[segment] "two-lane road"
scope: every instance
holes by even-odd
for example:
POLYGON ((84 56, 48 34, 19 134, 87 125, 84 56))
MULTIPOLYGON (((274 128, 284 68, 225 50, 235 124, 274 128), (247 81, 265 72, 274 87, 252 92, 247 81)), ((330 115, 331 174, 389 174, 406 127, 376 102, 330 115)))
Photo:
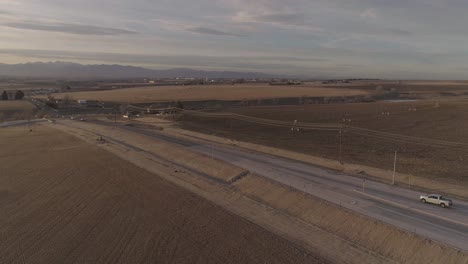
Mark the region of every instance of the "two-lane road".
POLYGON ((23 120, 9 121, 1 123, 0 124, 0 128, 5 127, 17 126, 28 125, 43 122, 47 122, 47 120, 43 119, 34 119, 32 120, 23 120))
POLYGON ((151 131, 128 126, 122 128, 151 137, 157 140, 173 143, 216 158, 238 166, 273 180, 368 216, 437 241, 448 244, 468 252, 468 203, 454 199, 454 207, 449 209, 428 204, 424 204, 419 201, 420 192, 388 185, 349 175, 343 174, 316 166, 280 157, 207 141, 197 138, 192 140, 175 136, 168 133, 151 131))

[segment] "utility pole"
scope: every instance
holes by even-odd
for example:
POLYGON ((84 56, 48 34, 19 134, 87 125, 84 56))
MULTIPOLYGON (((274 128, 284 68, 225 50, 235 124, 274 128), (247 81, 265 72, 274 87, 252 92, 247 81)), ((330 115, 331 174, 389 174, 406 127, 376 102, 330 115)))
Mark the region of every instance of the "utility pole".
POLYGON ((340 164, 343 164, 342 159, 342 144, 343 130, 344 129, 340 128, 339 135, 339 160, 340 164))
POLYGON ((346 112, 346 115, 342 118, 341 123, 341 127, 339 133, 339 160, 340 164, 344 164, 343 161, 342 154, 343 142, 343 138, 345 130, 346 129, 344 129, 347 123, 351 123, 352 120, 346 112))
POLYGON ((395 175, 396 169, 397 155, 397 151, 395 151, 394 160, 393 170, 392 181, 392 185, 396 184, 395 183, 395 175))
MULTIPOLYGON (((214 144, 212 141, 211 143, 209 143, 210 151, 211 161, 213 165, 214 163, 214 144)), ((216 170, 215 166, 210 166, 212 167, 212 171, 213 175, 216 175, 216 170)), ((216 136, 216 134, 212 134, 212 136, 216 136)))

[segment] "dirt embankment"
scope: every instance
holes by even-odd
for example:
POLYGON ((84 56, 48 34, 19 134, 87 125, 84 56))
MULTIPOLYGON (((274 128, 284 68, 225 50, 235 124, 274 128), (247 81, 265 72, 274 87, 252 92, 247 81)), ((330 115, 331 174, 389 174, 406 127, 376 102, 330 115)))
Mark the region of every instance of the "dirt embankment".
MULTIPOLYGON (((312 255, 281 238, 195 195, 104 150, 59 131, 40 126, 30 133, 21 128, 0 129, 0 263, 238 263, 323 263, 312 255)), ((152 167, 157 170, 158 164, 153 163, 152 167)))
MULTIPOLYGON (((81 123, 79 127, 83 128, 87 131, 102 135, 112 142, 121 143, 142 152, 151 152, 159 158, 178 165, 185 170, 199 173, 203 175, 226 183, 232 181, 232 179, 246 172, 244 169, 221 161, 211 156, 200 154, 186 148, 165 142, 154 137, 143 136, 136 133, 131 132, 86 122, 87 123, 81 123), (130 134, 132 146, 125 143, 130 134)), ((74 128, 76 125, 70 124, 71 126, 67 131, 75 132, 74 128)), ((133 126, 131 128, 141 129, 133 126)))

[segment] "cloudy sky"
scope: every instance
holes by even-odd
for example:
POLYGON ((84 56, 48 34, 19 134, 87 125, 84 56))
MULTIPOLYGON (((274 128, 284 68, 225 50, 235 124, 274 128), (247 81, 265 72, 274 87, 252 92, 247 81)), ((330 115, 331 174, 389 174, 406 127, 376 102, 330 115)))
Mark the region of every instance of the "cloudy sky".
POLYGON ((359 77, 413 79, 468 79, 468 1, 460 0, 196 0, 0 0, 0 63, 18 63, 36 61, 67 61, 83 63, 113 63, 142 66, 155 69, 182 67, 216 70, 256 71, 318 77, 359 77))

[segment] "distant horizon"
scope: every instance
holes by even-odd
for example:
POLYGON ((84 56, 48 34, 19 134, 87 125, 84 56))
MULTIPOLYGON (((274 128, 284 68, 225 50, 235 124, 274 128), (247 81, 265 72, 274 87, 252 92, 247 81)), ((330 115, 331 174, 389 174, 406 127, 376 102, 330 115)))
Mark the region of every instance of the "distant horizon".
POLYGON ((88 79, 99 78, 112 78, 116 79, 123 78, 149 78, 153 77, 166 78, 186 77, 195 78, 226 78, 230 79, 249 78, 269 79, 274 78, 299 78, 286 75, 272 75, 260 72, 234 71, 209 71, 201 69, 183 68, 152 69, 134 65, 110 64, 85 64, 68 61, 32 61, 16 64, 0 63, 0 76, 5 77, 58 78, 84 78, 88 79))
MULTIPOLYGON (((270 75, 269 73, 261 72, 236 71, 234 70, 209 70, 193 68, 173 67, 175 68, 157 68, 155 69, 138 65, 111 63, 82 63, 71 61, 58 60, 42 61, 36 60, 38 61, 28 61, 17 63, 6 63, 0 62, 0 65, 7 65, 11 66, 20 65, 49 64, 57 64, 59 63, 84 66, 112 66, 129 67, 140 68, 145 70, 158 71, 183 70, 207 72, 232 73, 261 74, 270 75)), ((304 76, 295 76, 283 74, 278 74, 276 77, 275 74, 270 74, 273 76, 263 77, 263 79, 269 79, 274 78, 278 79, 282 78, 299 79, 303 80, 307 79, 323 80, 335 80, 333 79, 341 80, 350 79, 363 80, 400 81, 446 81, 463 82, 468 81, 468 79, 416 79, 394 78, 372 78, 364 76, 351 77, 341 76, 330 77, 322 76, 324 77, 304 76)), ((23 78, 37 78, 39 77, 15 76, 4 75, 0 68, 0 77, 23 78)), ((53 76, 44 76, 45 79, 51 79, 58 78, 53 76)), ((122 77, 125 78, 145 78, 143 77, 122 77)), ((228 78, 226 77, 214 77, 217 78, 228 78)), ((152 76, 146 76, 149 78, 152 76)), ((183 75, 178 77, 184 77, 183 75)))
POLYGON ((78 1, 33 0, 0 0, 0 61, 11 64, 40 60, 52 61, 56 60, 90 64, 107 64, 132 65, 151 69, 178 68, 225 71, 243 71, 300 76, 325 76, 332 78, 365 76, 369 78, 390 79, 450 80, 467 78, 468 68, 468 26, 468 2, 460 1, 441 2, 436 0, 416 1, 350 0, 283 1, 275 0, 256 1, 238 0, 163 1, 129 0, 78 1))

